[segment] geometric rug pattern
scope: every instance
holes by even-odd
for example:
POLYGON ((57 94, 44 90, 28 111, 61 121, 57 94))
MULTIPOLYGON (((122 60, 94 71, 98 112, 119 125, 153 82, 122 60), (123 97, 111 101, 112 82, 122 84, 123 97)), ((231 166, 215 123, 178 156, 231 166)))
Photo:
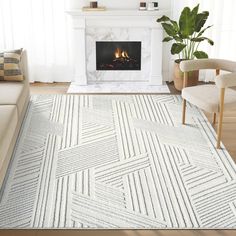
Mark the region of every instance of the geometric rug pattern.
POLYGON ((218 150, 215 148, 216 134, 204 115, 199 109, 187 103, 187 125, 181 125, 182 100, 180 96, 167 95, 37 95, 32 97, 28 109, 1 192, 0 207, 0 228, 60 228, 105 229, 145 229, 174 228, 191 229, 236 228, 236 165, 225 149, 218 150))

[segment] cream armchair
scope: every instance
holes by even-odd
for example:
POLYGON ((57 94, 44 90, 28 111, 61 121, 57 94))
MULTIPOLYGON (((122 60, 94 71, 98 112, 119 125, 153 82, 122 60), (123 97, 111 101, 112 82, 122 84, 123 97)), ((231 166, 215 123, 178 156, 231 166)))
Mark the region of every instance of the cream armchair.
POLYGON ((236 62, 229 61, 225 60, 213 59, 201 59, 197 60, 182 61, 180 64, 180 68, 184 73, 184 88, 182 91, 183 104, 182 123, 185 124, 186 108, 186 101, 187 101, 205 111, 213 113, 213 122, 215 125, 216 119, 216 113, 219 117, 218 122, 217 139, 217 143, 216 147, 220 149, 220 145, 222 130, 222 126, 224 110, 236 110, 236 90, 229 88, 236 86, 236 62), (188 72, 195 70, 200 70, 203 69, 215 69, 216 73, 215 84, 202 85, 191 87, 186 87, 188 78, 188 72), (232 73, 220 75, 220 70, 231 72, 232 73))

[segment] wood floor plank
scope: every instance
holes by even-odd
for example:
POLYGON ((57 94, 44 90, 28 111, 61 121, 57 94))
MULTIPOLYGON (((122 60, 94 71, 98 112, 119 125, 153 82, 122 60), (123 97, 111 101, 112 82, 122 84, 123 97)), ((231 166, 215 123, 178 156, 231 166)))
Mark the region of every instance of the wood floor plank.
POLYGON ((235 230, 0 230, 0 235, 3 236, 79 236, 133 236, 234 236, 236 232, 235 230))

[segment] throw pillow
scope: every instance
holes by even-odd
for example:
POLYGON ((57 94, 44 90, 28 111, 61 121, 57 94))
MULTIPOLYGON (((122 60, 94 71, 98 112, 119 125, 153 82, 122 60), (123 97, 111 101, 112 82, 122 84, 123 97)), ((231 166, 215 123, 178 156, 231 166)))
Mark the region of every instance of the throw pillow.
POLYGON ((18 50, 4 51, 0 51, 0 81, 21 81, 24 79, 23 76, 22 72, 20 68, 20 63, 21 59, 22 49, 16 49, 18 50))

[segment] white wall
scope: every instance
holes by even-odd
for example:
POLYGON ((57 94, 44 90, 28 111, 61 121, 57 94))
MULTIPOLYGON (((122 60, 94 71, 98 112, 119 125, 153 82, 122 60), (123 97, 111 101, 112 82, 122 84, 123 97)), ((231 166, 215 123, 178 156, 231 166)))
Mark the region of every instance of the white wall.
MULTIPOLYGON (((139 7, 139 3, 141 0, 97 0, 99 5, 108 7, 109 8, 116 8, 125 9, 127 8, 132 9, 132 8, 134 9, 139 7)), ((81 8, 82 6, 89 5, 90 0, 71 0, 71 7, 76 8, 81 8)), ((171 7, 171 0, 157 0, 159 2, 159 5, 161 9, 170 9, 171 7)), ((149 1, 152 2, 153 0, 142 0, 144 1, 149 2, 149 1)), ((153 1, 157 1, 155 0, 153 1)))

